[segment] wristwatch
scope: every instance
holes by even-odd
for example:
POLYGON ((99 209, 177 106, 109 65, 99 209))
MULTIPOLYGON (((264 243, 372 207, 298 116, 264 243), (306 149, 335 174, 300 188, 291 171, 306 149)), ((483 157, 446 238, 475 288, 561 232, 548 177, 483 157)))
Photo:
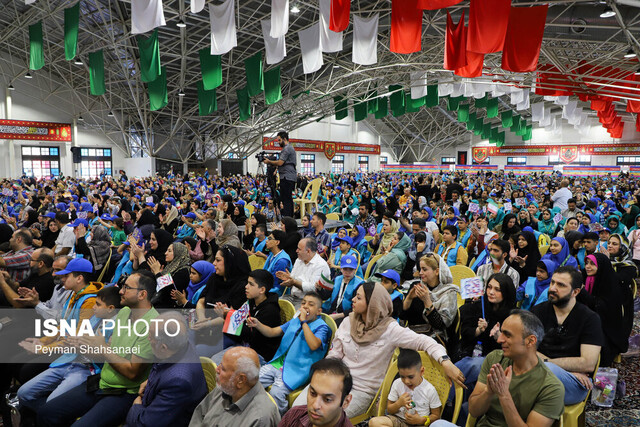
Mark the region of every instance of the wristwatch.
POLYGON ((447 355, 445 355, 441 358, 440 363, 441 364, 445 361, 450 360, 450 357, 447 355))

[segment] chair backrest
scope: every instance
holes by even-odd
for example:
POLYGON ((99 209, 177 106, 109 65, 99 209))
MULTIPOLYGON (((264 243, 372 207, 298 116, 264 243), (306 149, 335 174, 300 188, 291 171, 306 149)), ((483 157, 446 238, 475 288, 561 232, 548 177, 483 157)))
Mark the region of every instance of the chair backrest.
POLYGON ((108 259, 107 260, 101 271, 101 272, 97 280, 97 282, 102 282, 102 280, 105 274, 109 268, 110 264, 110 259, 111 261, 112 254, 111 250, 110 250, 108 259))
POLYGON ((265 259, 254 254, 248 257, 250 266, 252 271, 263 268, 265 264, 266 260, 265 259))
POLYGON ((549 245, 541 245, 539 249, 541 256, 544 256, 547 252, 549 248, 549 245))
POLYGON ((322 182, 322 178, 316 178, 310 182, 311 188, 311 196, 310 200, 314 202, 314 203, 317 202, 318 195, 321 187, 322 182))
POLYGON ((332 331, 331 339, 331 343, 333 339, 337 330, 337 325, 335 321, 332 317, 325 313, 321 313, 322 318, 332 331))
POLYGON ((311 185, 313 181, 312 182, 308 182, 307 186, 305 188, 301 197, 303 200, 307 198, 307 195, 308 193, 311 189, 311 185))
POLYGON ((453 283, 460 288, 461 280, 467 278, 472 278, 477 276, 475 272, 471 268, 464 266, 460 265, 450 266, 450 268, 453 278, 453 283))
POLYGON ((200 361, 203 371, 207 386, 209 393, 215 388, 216 384, 216 370, 217 366, 210 358, 201 356, 200 361))
POLYGON ((372 240, 373 238, 374 237, 370 235, 366 235, 364 238, 364 240, 366 240, 368 242, 372 240))
POLYGON ((340 220, 340 215, 337 213, 334 212, 326 214, 327 220, 340 220))
POLYGON ((281 324, 286 323, 294 317, 296 311, 294 305, 290 301, 283 299, 278 300, 280 308, 281 324))
POLYGON ((378 260, 384 255, 382 254, 377 254, 379 255, 372 256, 367 267, 364 277, 364 280, 368 280, 370 274, 373 270, 373 268, 378 260))
POLYGON ((249 214, 249 216, 253 215, 253 214, 255 210, 255 206, 253 205, 247 205, 247 210, 249 214))

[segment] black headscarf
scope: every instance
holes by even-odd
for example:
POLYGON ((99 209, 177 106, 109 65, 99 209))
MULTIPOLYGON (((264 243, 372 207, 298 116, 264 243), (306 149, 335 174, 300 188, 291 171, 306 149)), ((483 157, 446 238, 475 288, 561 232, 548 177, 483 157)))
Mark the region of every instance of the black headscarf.
POLYGON ((564 236, 567 241, 569 248, 571 254, 575 256, 578 252, 574 247, 575 242, 583 239, 584 235, 584 234, 578 231, 572 230, 571 231, 567 231, 564 236))
POLYGON ((281 221, 284 226, 284 230, 287 236, 284 242, 281 242, 281 247, 289 256, 293 264, 297 258, 297 252, 296 252, 298 244, 301 239, 301 235, 298 232, 298 228, 296 220, 290 217, 283 217, 281 221))
POLYGON ((502 222, 502 226, 501 230, 503 234, 503 239, 508 240, 511 235, 519 233, 521 229, 518 225, 517 218, 515 214, 510 213, 505 215, 502 222), (508 224, 511 219, 516 219, 515 224, 512 228, 508 228, 508 224))
POLYGON ((247 254, 241 249, 234 246, 225 245, 218 250, 223 256, 225 273, 224 277, 217 274, 212 274, 208 281, 206 289, 202 292, 208 307, 206 308, 211 308, 213 304, 219 302, 237 310, 246 300, 245 287, 247 282, 247 278, 251 270, 247 254))
POLYGON ((155 237, 158 243, 157 249, 155 250, 149 249, 146 254, 146 258, 153 257, 162 265, 166 265, 165 254, 169 246, 173 241, 173 236, 165 230, 161 229, 155 229, 152 233, 155 237))
POLYGON ((520 275, 520 282, 522 283, 527 280, 528 277, 534 277, 536 273, 537 264, 541 257, 538 247, 537 239, 535 237, 534 233, 528 231, 524 231, 520 234, 527 242, 527 246, 523 248, 518 247, 518 256, 525 258, 526 256, 525 265, 521 269, 517 262, 515 267, 520 275))

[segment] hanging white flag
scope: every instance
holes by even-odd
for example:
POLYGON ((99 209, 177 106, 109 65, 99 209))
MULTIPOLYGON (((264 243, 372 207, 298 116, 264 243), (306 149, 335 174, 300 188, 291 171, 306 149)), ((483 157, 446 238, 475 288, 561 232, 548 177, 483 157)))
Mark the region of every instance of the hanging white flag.
POLYGON ((547 107, 544 111, 544 115, 542 121, 538 122, 541 127, 546 127, 551 125, 552 121, 551 109, 547 107))
POLYGON ((464 91, 464 84, 462 83, 453 83, 453 86, 452 91, 450 95, 452 97, 458 97, 463 95, 464 91))
POLYGON ((271 32, 270 34, 272 38, 278 38, 286 35, 288 31, 289 23, 289 0, 271 0, 271 32))
POLYGON ((451 94, 453 90, 453 84, 449 83, 444 83, 446 84, 439 84, 438 87, 438 93, 439 97, 442 97, 447 96, 451 94))
POLYGON ((569 101, 569 96, 558 96, 555 102, 556 104, 561 105, 567 105, 569 101))
POLYGON ((232 48, 237 46, 237 41, 235 15, 235 4, 234 0, 226 0, 221 4, 217 5, 209 4, 211 35, 211 55, 222 55, 230 51, 232 48))
POLYGON ((35 3, 36 0, 25 0, 25 5, 29 5, 35 3))
POLYGON ((156 28, 157 27, 166 25, 166 23, 163 11, 163 5, 161 0, 131 0, 131 34, 140 34, 148 32, 156 28))
POLYGON ((205 1, 206 0, 191 0, 191 12, 195 14, 199 13, 200 12, 204 9, 205 1))
POLYGON ((343 32, 334 32, 329 29, 331 8, 331 0, 319 0, 320 18, 320 45, 322 52, 332 53, 341 51, 343 48, 343 32))
POLYGON ((577 100, 572 100, 567 102, 567 104, 564 104, 562 114, 562 118, 568 120, 573 117, 574 114, 577 107, 577 100))
POLYGON ((319 70, 323 64, 323 58, 320 46, 320 37, 319 33, 321 24, 317 23, 305 29, 298 32, 298 34, 302 53, 303 69, 304 74, 312 73, 319 70))
POLYGON ((416 72, 410 72, 411 90, 411 99, 418 99, 423 97, 427 95, 427 71, 420 71, 416 72))
POLYGON ((285 37, 274 38, 270 36, 271 24, 271 19, 265 19, 261 21, 262 31, 265 45, 266 57, 266 64, 275 64, 280 62, 286 55, 286 50, 285 37))
POLYGON ((518 104, 522 102, 524 98, 524 90, 520 88, 512 87, 511 92, 510 98, 511 104, 515 104, 514 105, 518 104))
POLYGON ((353 14, 353 27, 352 62, 362 65, 372 65, 377 63, 377 39, 379 15, 377 13, 368 18, 361 17, 357 15, 353 14))
POLYGON ((545 110, 543 101, 531 104, 531 110, 532 116, 531 114, 532 121, 541 122, 544 120, 544 114, 545 110))

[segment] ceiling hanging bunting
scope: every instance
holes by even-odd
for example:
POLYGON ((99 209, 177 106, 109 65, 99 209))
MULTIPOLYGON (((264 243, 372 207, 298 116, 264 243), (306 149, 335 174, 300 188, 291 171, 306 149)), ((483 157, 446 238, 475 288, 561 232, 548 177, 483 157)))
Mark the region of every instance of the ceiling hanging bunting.
POLYGON ((206 90, 204 87, 203 81, 198 81, 197 85, 198 93, 198 98, 199 116, 204 116, 209 115, 216 111, 217 111, 217 96, 216 89, 206 90))
POLYGON ((481 77, 484 63, 484 54, 474 52, 467 50, 466 53, 466 57, 467 65, 463 67, 455 69, 454 74, 463 77, 470 78, 481 77))
POLYGON ((636 117, 636 131, 639 132, 640 132, 640 115, 639 113, 636 117))
POLYGON ((640 113, 640 100, 627 100, 627 106, 626 111, 632 113, 640 113))
POLYGON ((271 37, 278 38, 285 36, 287 34, 289 25, 289 0, 271 0, 271 37))
POLYGON ((210 48, 205 48, 200 50, 199 51, 199 58, 204 90, 211 90, 219 87, 222 83, 222 76, 221 55, 210 55, 210 48))
POLYGON ((392 0, 390 47, 391 52, 403 54, 407 54, 420 51, 421 47, 422 21, 423 11, 416 6, 418 0, 392 0))
POLYGON ((508 24, 511 0, 470 0, 469 21, 467 39, 467 50, 473 52, 485 54, 502 51, 508 24))
POLYGON ((205 4, 205 0, 191 0, 190 8, 191 12, 192 13, 196 14, 200 12, 204 9, 205 4))
POLYGON ((319 0, 319 8, 320 12, 319 16, 320 30, 320 45, 322 52, 332 53, 342 51, 343 47, 343 36, 342 32, 334 32, 330 28, 331 0, 319 0))
POLYGON ((264 79, 262 57, 262 52, 260 51, 244 61, 247 84, 247 88, 249 96, 255 96, 263 92, 264 88, 264 79))
POLYGON ((532 72, 536 70, 545 27, 548 5, 528 7, 511 7, 509 15, 508 23, 503 50, 501 68, 508 71, 517 72, 532 72))
POLYGON ((211 55, 222 55, 228 52, 233 48, 237 46, 237 40, 235 16, 235 4, 234 0, 226 0, 218 5, 209 4, 211 35, 211 55))
POLYGON ((334 96, 334 100, 335 120, 342 120, 348 116, 348 101, 345 97, 341 96, 334 96))
POLYGON ((377 103, 375 117, 377 119, 381 119, 387 116, 388 114, 388 98, 386 97, 378 97, 377 99, 377 103))
POLYGON ((166 71, 165 67, 161 67, 161 72, 159 76, 153 81, 148 83, 148 93, 151 111, 156 111, 165 107, 168 103, 168 96, 166 76, 166 71))
POLYGON ((140 34, 148 32, 160 26, 165 26, 166 22, 164 16, 162 0, 131 0, 131 34, 140 34))
POLYGON ((91 95, 97 96, 104 95, 106 92, 104 70, 103 49, 89 54, 89 65, 90 87, 90 91, 91 95))
POLYGON ((246 85, 245 87, 236 91, 238 101, 239 117, 239 121, 245 121, 251 117, 251 106, 250 99, 246 85))
POLYGON ((427 93, 425 101, 425 105, 429 108, 433 107, 439 104, 438 85, 430 85, 428 86, 427 87, 427 93))
POLYGON ((421 9, 428 10, 434 10, 446 8, 458 4, 463 0, 418 0, 417 4, 416 6, 421 9))
POLYGON ((29 40, 30 44, 29 55, 29 69, 34 71, 42 68, 45 64, 43 45, 43 40, 42 21, 37 23, 29 26, 29 40))
POLYGON ((330 18, 330 22, 329 29, 335 32, 340 32, 344 31, 348 27, 349 21, 350 7, 351 3, 350 0, 331 0, 330 18))
POLYGON ((417 99, 425 97, 427 94, 428 89, 427 84, 427 71, 419 71, 417 72, 411 72, 410 74, 411 94, 410 99, 417 99))
POLYGON ((265 103, 267 105, 271 105, 276 103, 282 99, 281 77, 280 72, 280 66, 277 66, 264 73, 264 81, 265 103))
POLYGON ((299 41, 302 54, 303 69, 304 75, 318 71, 323 65, 323 57, 320 45, 320 24, 318 23, 298 32, 299 41))
POLYGON ((286 55, 285 35, 277 38, 271 37, 271 20, 265 18, 261 23, 262 32, 265 45, 265 60, 267 64, 276 64, 282 61, 286 55))
POLYGON ((69 61, 74 59, 77 53, 78 30, 79 22, 79 9, 80 1, 73 6, 64 10, 64 39, 65 59, 69 61))
POLYGON ((158 33, 157 28, 150 37, 146 38, 142 36, 135 36, 138 44, 140 57, 140 75, 141 81, 146 83, 154 81, 157 79, 161 72, 161 66, 158 33))
POLYGON ((377 63, 377 38, 378 30, 379 14, 376 13, 370 17, 366 18, 356 15, 353 16, 353 33, 352 56, 352 62, 361 65, 372 65, 377 63))
POLYGON ((463 10, 460 20, 457 24, 453 24, 452 18, 447 10, 447 20, 445 38, 444 69, 450 70, 454 70, 465 67, 467 63, 466 51, 467 29, 464 24, 464 20, 465 14, 463 10))

